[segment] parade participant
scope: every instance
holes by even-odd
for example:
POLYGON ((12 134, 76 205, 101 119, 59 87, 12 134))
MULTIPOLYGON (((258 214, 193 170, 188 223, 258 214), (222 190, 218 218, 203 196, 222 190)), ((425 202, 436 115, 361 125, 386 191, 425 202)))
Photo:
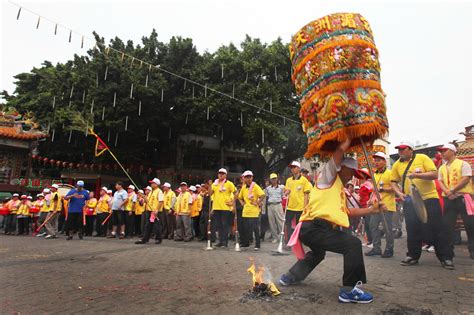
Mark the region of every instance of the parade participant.
POLYGON ((17 220, 18 230, 17 235, 28 235, 29 231, 29 225, 30 217, 29 210, 31 206, 31 201, 30 203, 27 197, 29 197, 26 195, 22 195, 21 197, 20 204, 17 211, 17 220))
POLYGON ((443 192, 444 206, 444 220, 447 227, 446 233, 450 247, 448 259, 453 260, 454 254, 453 250, 454 240, 454 228, 458 214, 462 217, 468 240, 468 249, 470 254, 470 258, 474 260, 474 210, 472 207, 472 202, 471 195, 473 192, 471 180, 472 172, 470 165, 466 162, 456 158, 457 147, 452 144, 447 144, 438 149, 446 163, 441 166, 439 170, 438 177, 440 186, 443 192))
POLYGON ((145 210, 145 199, 143 198, 144 192, 144 191, 140 189, 137 194, 137 202, 135 203, 134 220, 134 235, 137 235, 138 237, 142 237, 142 227, 141 229, 142 216, 145 210))
POLYGON ((145 225, 144 229, 143 236, 139 241, 135 242, 135 244, 146 244, 149 240, 153 231, 155 235, 155 244, 161 244, 162 242, 161 224, 158 216, 159 210, 163 210, 164 197, 163 193, 159 186, 161 183, 158 178, 154 178, 153 180, 149 181, 152 190, 145 196, 144 194, 143 197, 148 206, 147 208, 145 220, 145 225))
POLYGON ((243 220, 242 216, 243 212, 243 208, 242 204, 238 201, 238 197, 243 184, 243 180, 242 176, 241 176, 234 179, 234 184, 236 188, 236 190, 234 194, 234 209, 236 217, 237 231, 239 235, 243 235, 244 234, 243 225, 243 220))
POLYGON ((241 237, 241 248, 248 248, 250 245, 250 240, 253 232, 255 239, 255 246, 254 250, 260 250, 260 242, 259 219, 262 204, 265 197, 265 194, 261 187, 253 181, 253 171, 247 170, 242 174, 244 182, 242 188, 239 193, 238 198, 239 201, 243 207, 242 222, 243 220, 243 234, 241 237))
POLYGON ((379 213, 370 215, 370 228, 372 239, 373 248, 364 255, 371 256, 381 255, 382 258, 389 258, 393 256, 394 252, 394 238, 392 226, 392 214, 396 211, 395 194, 391 186, 391 170, 386 168, 386 155, 382 152, 378 152, 373 155, 375 170, 375 181, 374 185, 378 186, 381 197, 381 202, 387 207, 388 211, 383 213, 379 213), (379 229, 379 224, 386 224, 387 224, 385 231, 386 244, 384 252, 381 251, 381 232, 379 229), (385 223, 383 217, 385 217, 385 223))
POLYGON ((109 201, 112 199, 107 193, 108 190, 107 187, 102 187, 99 193, 100 194, 99 199, 97 203, 95 213, 96 211, 96 235, 94 236, 101 237, 105 237, 107 232, 107 225, 103 223, 110 214, 111 209, 110 206, 109 201))
MULTIPOLYGON (((89 192, 84 189, 84 182, 80 179, 76 184, 76 188, 71 189, 66 195, 64 199, 69 201, 68 208, 68 214, 66 222, 66 233, 67 237, 66 240, 73 240, 73 236, 77 231, 79 239, 83 239, 83 209, 87 200, 89 199, 89 192)), ((56 208, 52 211, 61 211, 56 208)))
POLYGON ((270 185, 265 188, 265 194, 267 197, 267 207, 268 217, 270 228, 271 233, 273 238, 273 243, 278 242, 279 235, 282 230, 283 226, 284 216, 284 212, 282 204, 282 200, 284 195, 284 186, 279 184, 278 180, 278 176, 275 172, 269 175, 270 185))
POLYGON ((9 211, 9 213, 6 217, 5 227, 4 234, 9 235, 15 235, 16 231, 17 223, 17 213, 21 202, 19 197, 20 197, 18 193, 14 193, 11 200, 7 203, 7 207, 9 211))
POLYGON ((197 210, 199 214, 198 218, 196 223, 193 222, 195 231, 197 231, 196 237, 202 238, 201 237, 202 235, 206 233, 206 231, 205 230, 201 230, 200 225, 200 219, 202 211, 203 202, 203 198, 201 192, 202 192, 202 188, 200 184, 196 184, 198 185, 195 185, 197 190, 196 192, 197 196, 196 195, 197 201, 197 210))
MULTIPOLYGON (((347 207, 350 208, 359 208, 361 207, 358 201, 358 197, 356 197, 354 189, 354 185, 350 182, 348 184, 347 182, 345 189, 344 189, 346 197, 347 203, 347 207)), ((359 226, 362 222, 362 219, 357 217, 350 217, 349 219, 351 228, 349 229, 357 235, 360 231, 359 226)))
POLYGON ((192 227, 190 213, 191 215, 191 207, 194 201, 192 196, 188 189, 187 182, 180 182, 180 193, 177 198, 176 205, 176 234, 175 241, 183 241, 188 242, 192 240, 192 227))
POLYGON ((109 238, 117 238, 117 228, 120 227, 120 234, 119 239, 125 239, 125 216, 124 207, 128 200, 128 195, 124 188, 122 182, 117 182, 115 186, 116 191, 113 196, 112 205, 112 216, 111 221, 112 227, 112 231, 109 238))
POLYGON ((145 230, 146 220, 147 216, 147 212, 151 212, 151 208, 150 208, 146 198, 152 190, 151 186, 147 186, 144 190, 144 194, 142 196, 145 202, 145 208, 141 218, 141 223, 142 237, 145 230))
POLYGON ((134 214, 136 202, 137 202, 137 196, 135 192, 135 186, 131 185, 130 184, 127 188, 127 195, 128 193, 127 201, 124 208, 125 214, 125 233, 126 237, 132 237, 134 232, 134 222, 135 214, 134 214))
POLYGON ((311 189, 311 185, 309 181, 301 174, 301 165, 298 161, 293 161, 289 166, 292 176, 286 180, 285 189, 285 193, 288 197, 287 207, 285 221, 287 235, 287 239, 289 239, 293 232, 293 226, 297 224, 300 218, 302 212, 308 203, 309 199, 309 194, 311 189))
MULTIPOLYGON (((359 195, 359 201, 360 207, 365 208, 367 207, 371 196, 373 192, 373 185, 370 174, 368 170, 364 168, 360 170, 363 177, 360 182, 361 182, 360 186, 359 195)), ((373 247, 372 242, 372 235, 370 229, 370 216, 363 216, 364 223, 364 227, 367 239, 367 243, 362 245, 367 247, 372 248, 373 247)))
POLYGON ((211 213, 213 224, 219 235, 219 242, 213 246, 218 247, 227 248, 228 244, 229 228, 229 220, 231 219, 234 196, 236 189, 233 183, 227 180, 227 171, 224 167, 218 170, 218 177, 212 184, 210 193, 212 198, 212 213, 211 213))
POLYGON ((207 241, 210 234, 211 236, 211 241, 215 243, 215 235, 212 234, 212 230, 209 223, 210 217, 210 208, 211 204, 210 195, 211 186, 208 184, 203 184, 201 187, 202 207, 200 219, 200 226, 201 236, 198 241, 207 241), (208 227, 211 230, 211 231, 208 231, 208 227))
MULTIPOLYGON (((56 238, 57 236, 56 234, 58 230, 58 221, 60 213, 62 209, 62 202, 61 197, 58 192, 59 185, 53 184, 50 188, 51 192, 50 199, 50 210, 46 219, 48 221, 45 226, 48 235, 44 238, 56 238)), ((82 214, 82 208, 81 211, 82 214)))
POLYGON ((196 187, 192 185, 191 185, 189 189, 191 196, 193 200, 192 204, 190 206, 190 214, 192 229, 193 237, 198 237, 200 236, 199 225, 200 216, 199 199, 199 195, 196 187))
POLYGON ((175 205, 176 201, 176 196, 175 192, 171 188, 171 184, 166 182, 163 186, 164 194, 164 207, 165 221, 166 223, 162 225, 167 229, 163 233, 163 237, 170 240, 174 239, 175 230, 176 224, 176 218, 174 210, 175 205))
MULTIPOLYGON (((51 207, 51 192, 49 188, 45 188, 42 193, 44 196, 43 205, 40 210, 40 215, 38 221, 38 225, 39 225, 43 224, 52 208, 51 207)), ((36 237, 43 237, 47 235, 45 226, 37 233, 36 237)))
POLYGON ((393 190, 403 202, 403 207, 406 221, 407 239, 407 246, 408 250, 406 259, 402 260, 401 265, 408 266, 418 264, 422 251, 422 243, 425 229, 432 233, 436 256, 444 268, 449 269, 454 269, 454 265, 450 256, 451 251, 448 237, 442 221, 442 212, 434 181, 438 176, 436 167, 431 159, 424 154, 414 153, 412 144, 403 142, 396 147, 400 158, 393 164, 391 177, 393 190), (412 183, 420 193, 427 212, 428 219, 427 224, 423 224, 417 216, 411 197, 411 192, 410 187, 412 183))
MULTIPOLYGON (((36 195, 37 199, 34 201, 32 206, 40 211, 43 207, 44 203, 44 197, 43 193, 40 193, 36 195)), ((38 213, 34 213, 33 216, 32 221, 33 219, 32 225, 33 231, 36 231, 36 229, 38 225, 39 218, 41 214, 40 213, 42 212, 36 212, 38 213)))
POLYGON ((96 219, 96 215, 97 215, 96 209, 98 202, 94 195, 94 192, 91 191, 89 194, 89 198, 86 203, 85 208, 86 223, 85 230, 85 236, 92 236, 94 227, 94 223, 96 219))
POLYGON ((312 188, 310 200, 301 217, 292 239, 297 241, 293 248, 299 260, 289 271, 280 278, 280 284, 285 286, 297 283, 305 279, 318 264, 324 259, 326 251, 344 254, 344 264, 343 287, 355 287, 351 291, 341 290, 339 297, 340 302, 371 303, 374 297, 370 294, 362 291, 359 287, 362 283, 366 283, 366 275, 361 242, 358 238, 348 233, 338 230, 338 226, 349 227, 349 216, 361 216, 377 212, 383 205, 375 204, 369 208, 347 209, 344 191, 344 183, 348 182, 354 176, 361 178, 360 173, 357 168, 357 161, 352 158, 344 158, 344 152, 350 147, 350 139, 340 144, 329 160, 322 168, 314 187, 312 188), (305 256, 300 241, 311 249, 305 256))

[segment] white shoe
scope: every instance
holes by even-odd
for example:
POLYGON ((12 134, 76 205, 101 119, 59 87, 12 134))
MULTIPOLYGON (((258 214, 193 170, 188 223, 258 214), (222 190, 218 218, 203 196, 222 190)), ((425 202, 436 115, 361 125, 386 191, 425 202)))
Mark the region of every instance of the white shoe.
POLYGON ((39 233, 41 234, 37 234, 36 237, 42 237, 46 236, 46 233, 39 233))
POLYGON ((428 245, 424 245, 422 246, 422 250, 423 250, 427 251, 430 246, 428 245))
POLYGON ((373 248, 373 244, 370 244, 364 243, 363 246, 369 248, 373 249, 371 248, 373 248))
POLYGON ((277 239, 273 239, 272 242, 273 243, 277 243, 279 241, 277 239))
POLYGON ((431 246, 427 248, 427 252, 433 253, 434 251, 435 253, 435 249, 434 246, 431 246))
POLYGON ((53 239, 58 237, 55 235, 48 235, 44 237, 46 238, 44 239, 53 239))
POLYGON ((261 249, 257 247, 256 248, 255 246, 254 251, 259 251, 261 249))

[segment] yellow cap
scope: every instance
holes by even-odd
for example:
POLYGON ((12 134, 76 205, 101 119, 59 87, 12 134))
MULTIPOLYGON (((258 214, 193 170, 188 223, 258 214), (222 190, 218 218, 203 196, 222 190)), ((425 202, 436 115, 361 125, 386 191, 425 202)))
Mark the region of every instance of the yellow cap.
POLYGON ((279 176, 275 173, 271 173, 269 178, 272 179, 276 178, 279 176))

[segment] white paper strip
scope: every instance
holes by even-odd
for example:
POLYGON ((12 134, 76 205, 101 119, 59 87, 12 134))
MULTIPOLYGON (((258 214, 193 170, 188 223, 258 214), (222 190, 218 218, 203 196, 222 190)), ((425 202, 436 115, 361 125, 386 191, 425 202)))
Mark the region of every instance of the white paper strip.
POLYGON ((141 116, 142 104, 141 100, 139 101, 138 116, 141 116))
POLYGON ((114 92, 113 107, 117 106, 116 105, 116 92, 114 92))

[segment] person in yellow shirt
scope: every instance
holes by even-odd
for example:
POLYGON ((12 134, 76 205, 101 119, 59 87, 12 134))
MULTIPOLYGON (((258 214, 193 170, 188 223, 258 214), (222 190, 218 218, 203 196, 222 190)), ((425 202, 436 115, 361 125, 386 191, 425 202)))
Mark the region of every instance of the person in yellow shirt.
POLYGON ((403 142, 394 148, 396 148, 400 157, 393 165, 391 175, 392 187, 397 195, 403 202, 403 206, 406 224, 407 236, 407 257, 401 261, 401 265, 406 266, 417 265, 422 252, 422 241, 427 232, 433 236, 433 243, 436 255, 444 268, 449 269, 454 269, 454 265, 449 258, 450 246, 447 242, 447 237, 442 218, 442 211, 434 181, 438 176, 437 169, 434 163, 427 155, 414 153, 412 144, 407 142, 403 142), (423 224, 419 219, 417 215, 410 194, 411 194, 410 187, 412 183, 419 190, 427 212, 428 220, 427 224, 423 224))
MULTIPOLYGON (((42 193, 43 195, 43 203, 41 208, 40 209, 40 215, 38 220, 37 223, 39 225, 43 224, 51 210, 51 205, 50 207, 51 201, 51 192, 49 188, 44 188, 42 193)), ((43 227, 38 233, 35 237, 43 237, 47 236, 46 229, 43 225, 43 227)))
POLYGON ((314 186, 311 190, 308 204, 301 216, 292 239, 291 245, 299 260, 292 266, 288 272, 281 276, 279 283, 284 286, 295 284, 305 279, 324 258, 327 251, 338 253, 344 255, 344 272, 342 281, 344 288, 340 291, 339 302, 358 302, 370 303, 373 299, 372 295, 359 289, 361 284, 367 282, 361 241, 355 236, 340 229, 349 227, 349 216, 358 217, 375 213, 381 209, 385 210, 385 205, 375 203, 367 208, 347 208, 346 196, 344 192, 344 185, 355 177, 362 178, 356 159, 344 157, 345 152, 349 149, 351 140, 349 139, 339 144, 329 161, 323 165, 314 186), (312 250, 304 254, 302 244, 307 246, 312 250), (353 287, 350 293, 346 291, 353 287))
POLYGON ((96 207, 98 202, 95 196, 93 191, 89 192, 89 199, 86 201, 85 208, 86 223, 85 230, 85 236, 92 236, 97 213, 96 212, 96 207))
POLYGON ((135 203, 134 220, 134 234, 138 236, 138 237, 142 237, 143 232, 141 227, 142 217, 145 211, 145 206, 144 191, 140 189, 137 194, 137 202, 135 203))
POLYGON ((254 250, 260 250, 260 239, 259 218, 263 201, 265 197, 265 194, 261 187, 253 181, 253 171, 247 170, 242 175, 244 183, 239 193, 238 198, 239 201, 243 207, 242 217, 243 231, 241 238, 241 248, 248 248, 250 245, 250 240, 254 232, 255 246, 254 250))
POLYGON ((303 210, 307 206, 309 199, 309 194, 311 190, 311 184, 306 177, 301 175, 301 164, 294 160, 288 167, 291 169, 292 176, 286 180, 285 193, 288 199, 286 208, 285 219, 285 223, 288 240, 291 236, 294 230, 293 228, 298 222, 303 210))
POLYGON ((36 195, 37 199, 33 202, 32 206, 37 209, 38 212, 37 213, 33 214, 32 223, 32 230, 35 231, 37 230, 39 217, 41 214, 41 212, 39 212, 43 208, 44 202, 44 197, 43 193, 40 193, 36 195))
POLYGON ((135 207, 137 200, 137 195, 135 192, 136 189, 134 185, 129 185, 127 188, 127 192, 128 196, 127 201, 124 208, 125 212, 125 233, 126 237, 133 237, 134 231, 134 224, 135 214, 134 216, 135 207))
POLYGON ((62 199, 58 192, 59 187, 56 183, 50 186, 51 194, 49 208, 49 212, 47 218, 48 221, 45 226, 48 235, 44 236, 47 239, 57 238, 58 225, 58 221, 60 213, 62 209, 62 199), (48 218, 53 217, 50 219, 48 218))
POLYGON ((200 235, 199 225, 200 217, 200 196, 198 192, 198 188, 196 186, 192 185, 191 185, 189 189, 191 195, 193 200, 193 202, 190 207, 191 211, 190 215, 192 223, 192 227, 193 237, 199 237, 200 235))
POLYGON ((387 224, 386 229, 384 225, 386 244, 384 252, 381 251, 381 231, 378 229, 380 224, 385 224, 381 213, 371 214, 369 222, 372 238, 372 242, 373 248, 364 255, 369 256, 380 256, 383 258, 388 258, 393 257, 394 245, 394 237, 392 227, 392 216, 396 210, 395 193, 391 185, 391 170, 387 169, 386 164, 386 155, 382 152, 378 152, 373 155, 373 159, 375 167, 375 184, 379 189, 382 201, 387 208, 388 211, 384 212, 383 215, 387 224))
POLYGON ((22 194, 20 203, 17 212, 17 220, 18 230, 17 235, 28 235, 29 231, 29 218, 30 220, 29 210, 31 206, 31 202, 28 201, 27 195, 23 195, 22 194))
POLYGON ((230 223, 232 219, 232 208, 234 201, 234 193, 236 189, 233 183, 227 179, 227 171, 224 167, 218 170, 218 178, 213 182, 211 188, 212 214, 212 220, 215 223, 210 225, 215 228, 219 235, 219 242, 213 246, 218 247, 227 248, 228 242, 230 223))
POLYGON ((158 212, 163 209, 164 196, 162 191, 159 187, 161 183, 158 178, 155 178, 149 182, 152 190, 145 196, 143 196, 147 204, 145 220, 145 224, 143 236, 139 241, 135 242, 135 244, 146 244, 149 240, 153 230, 155 234, 155 244, 161 244, 162 242, 161 224, 159 221, 158 212))
POLYGON ((191 208, 194 201, 192 195, 188 190, 188 186, 186 182, 182 182, 180 185, 180 193, 177 198, 176 205, 176 234, 175 241, 183 241, 188 242, 192 240, 192 233, 191 212, 191 208))
POLYGON ((176 217, 173 210, 174 206, 176 202, 176 195, 171 188, 170 183, 166 182, 163 184, 164 202, 163 208, 164 208, 163 214, 165 223, 167 224, 163 224, 163 237, 171 240, 174 239, 174 235, 176 223, 176 217))
POLYGON ((448 243, 450 244, 449 258, 452 260, 454 256, 453 246, 454 242, 454 228, 458 214, 462 217, 468 240, 468 249, 470 254, 470 258, 474 260, 474 213, 468 213, 467 205, 470 200, 473 193, 471 178, 472 178, 472 170, 470 165, 465 161, 456 158, 457 147, 452 144, 447 144, 437 149, 441 152, 443 160, 447 162, 439 168, 438 179, 443 192, 444 206, 444 214, 443 218, 447 228, 448 243))
POLYGON ((98 200, 95 208, 96 216, 96 237, 105 237, 107 233, 107 224, 102 225, 105 219, 109 216, 111 209, 110 202, 111 198, 108 194, 108 187, 102 187, 99 193, 99 200, 98 200))
POLYGON ((14 193, 11 200, 7 203, 7 208, 9 209, 9 213, 6 217, 5 227, 4 234, 9 235, 13 235, 16 233, 17 223, 17 213, 21 202, 19 197, 20 197, 18 193, 14 193))

